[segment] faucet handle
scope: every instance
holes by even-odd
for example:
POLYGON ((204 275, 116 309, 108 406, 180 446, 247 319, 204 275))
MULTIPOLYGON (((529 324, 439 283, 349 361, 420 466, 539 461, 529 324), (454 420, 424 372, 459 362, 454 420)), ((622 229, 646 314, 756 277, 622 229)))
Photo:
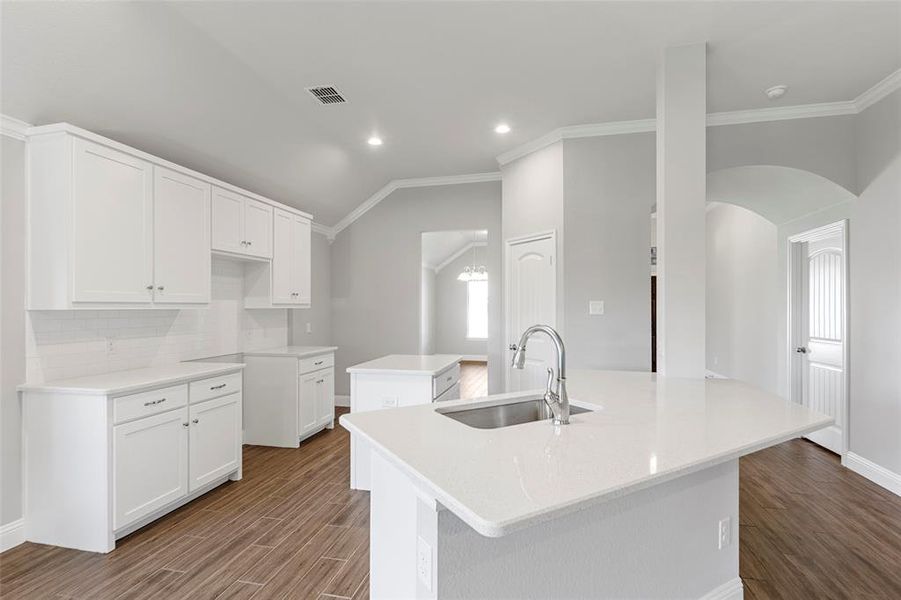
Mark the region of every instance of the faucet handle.
POLYGON ((547 376, 546 391, 551 393, 554 379, 553 369, 547 367, 547 376))

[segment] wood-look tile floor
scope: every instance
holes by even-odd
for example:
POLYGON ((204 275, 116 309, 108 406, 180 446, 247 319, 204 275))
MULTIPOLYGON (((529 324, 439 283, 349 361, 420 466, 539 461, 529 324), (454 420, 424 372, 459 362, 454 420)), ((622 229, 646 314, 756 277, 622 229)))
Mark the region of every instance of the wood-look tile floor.
MULTIPOLYGON (((158 599, 204 598, 209 599, 368 598, 368 494, 348 490, 349 440, 346 432, 338 426, 302 444, 300 450, 245 446, 245 479, 229 483, 126 538, 110 554, 100 555, 27 543, 0 555, 0 594, 1 598, 158 599)), ((745 584, 745 599, 901 599, 901 499, 842 467, 835 456, 806 441, 795 440, 740 459, 740 571, 745 584)))
POLYGON ((460 385, 460 399, 469 399, 478 398, 487 395, 488 377, 488 368, 486 362, 466 361, 461 362, 460 385))
POLYGON ((794 440, 742 458, 740 462, 740 573, 745 585, 745 599, 901 599, 901 499, 841 465, 837 456, 806 440, 794 440))

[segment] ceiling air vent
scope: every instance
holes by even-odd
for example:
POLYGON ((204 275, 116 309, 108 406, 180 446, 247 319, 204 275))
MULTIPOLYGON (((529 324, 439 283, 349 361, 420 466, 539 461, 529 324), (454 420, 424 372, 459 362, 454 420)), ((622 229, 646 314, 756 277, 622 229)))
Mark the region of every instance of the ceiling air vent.
POLYGON ((331 86, 318 86, 314 87, 306 88, 321 104, 327 105, 345 103, 346 101, 344 97, 339 93, 335 87, 331 86))

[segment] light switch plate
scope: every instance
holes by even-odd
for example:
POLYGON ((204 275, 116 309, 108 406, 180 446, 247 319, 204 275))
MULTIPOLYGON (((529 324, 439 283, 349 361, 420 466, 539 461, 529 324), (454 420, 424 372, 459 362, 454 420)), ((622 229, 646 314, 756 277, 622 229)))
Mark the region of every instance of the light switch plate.
POLYGON ((589 300, 589 315, 603 315, 605 310, 604 300, 589 300))
POLYGON ((383 408, 394 408, 398 406, 398 396, 385 396, 381 398, 381 404, 383 408))

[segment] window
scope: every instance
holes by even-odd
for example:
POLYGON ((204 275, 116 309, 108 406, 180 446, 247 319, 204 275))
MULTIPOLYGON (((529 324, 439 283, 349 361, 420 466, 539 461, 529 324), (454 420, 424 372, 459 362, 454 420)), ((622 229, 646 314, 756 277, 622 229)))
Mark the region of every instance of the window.
POLYGON ((471 281, 467 282, 468 297, 467 320, 467 339, 487 339, 488 301, 488 282, 484 280, 480 281, 471 281))

